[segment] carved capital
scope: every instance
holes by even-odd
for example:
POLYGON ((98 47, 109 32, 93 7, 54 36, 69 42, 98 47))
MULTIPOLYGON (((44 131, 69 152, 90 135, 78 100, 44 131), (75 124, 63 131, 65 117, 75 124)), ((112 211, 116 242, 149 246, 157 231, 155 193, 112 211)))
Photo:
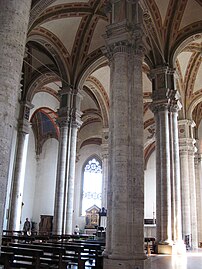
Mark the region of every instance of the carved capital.
POLYGON ((25 134, 29 134, 31 126, 29 122, 30 121, 24 120, 19 120, 18 123, 18 131, 24 133, 25 134))
POLYGON ((78 110, 74 108, 73 110, 72 108, 71 119, 71 127, 73 128, 77 128, 78 130, 81 126, 83 122, 81 121, 81 117, 82 113, 78 110))
POLYGON ((69 118, 67 117, 58 117, 57 119, 57 123, 60 129, 61 128, 67 128, 69 123, 69 118))
POLYGON ((163 103, 151 103, 150 108, 153 113, 156 114, 160 112, 164 112, 168 111, 169 105, 170 104, 166 103, 162 102, 163 103))

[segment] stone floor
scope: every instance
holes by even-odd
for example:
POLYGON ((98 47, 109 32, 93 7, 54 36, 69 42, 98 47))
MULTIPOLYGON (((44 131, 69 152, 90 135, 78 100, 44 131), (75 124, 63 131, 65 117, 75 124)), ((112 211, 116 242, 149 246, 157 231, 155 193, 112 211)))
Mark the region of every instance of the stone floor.
MULTIPOLYGON (((202 249, 197 249, 199 250, 185 252, 187 253, 183 255, 152 255, 148 257, 151 259, 151 269, 202 269, 202 249)), ((85 269, 89 269, 91 267, 86 266, 85 269)), ((70 268, 72 269, 77 269, 76 265, 75 267, 70 268)))
POLYGON ((183 255, 152 255, 150 256, 151 262, 151 269, 202 269, 202 249, 197 249, 199 250, 185 252, 187 253, 183 255))

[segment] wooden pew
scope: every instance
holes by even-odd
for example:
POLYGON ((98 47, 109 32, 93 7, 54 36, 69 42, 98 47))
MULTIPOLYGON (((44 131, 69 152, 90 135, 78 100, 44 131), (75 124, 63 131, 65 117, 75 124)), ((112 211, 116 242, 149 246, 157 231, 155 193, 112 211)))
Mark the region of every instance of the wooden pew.
MULTIPOLYGON (((80 268, 84 268, 87 261, 89 261, 89 267, 93 267, 93 259, 95 262, 95 268, 97 269, 101 269, 103 266, 103 257, 102 253, 103 249, 102 245, 98 243, 90 243, 85 241, 77 242, 72 241, 70 242, 63 242, 57 241, 55 242, 49 242, 45 243, 48 245, 55 246, 60 246, 65 247, 67 252, 71 252, 72 249, 77 251, 76 252, 73 258, 70 260, 75 263, 75 261, 79 263, 80 263, 80 268), (78 254, 78 258, 77 256, 76 254, 78 254)), ((69 257, 65 257, 69 259, 70 259, 71 255, 66 255, 69 257)))
POLYGON ((5 269, 10 269, 11 267, 11 265, 13 261, 14 257, 14 253, 12 252, 7 252, 1 251, 0 254, 0 265, 3 265, 5 269))
POLYGON ((34 245, 38 246, 42 244, 45 246, 56 247, 64 248, 65 250, 65 254, 63 257, 63 262, 65 262, 69 264, 70 266, 73 265, 77 265, 78 267, 78 269, 85 269, 85 262, 90 259, 88 257, 84 257, 82 256, 82 252, 84 252, 84 247, 80 245, 71 245, 71 244, 66 242, 64 245, 63 242, 54 243, 52 242, 47 243, 33 242, 34 245))
POLYGON ((22 248, 38 249, 43 250, 43 255, 44 256, 40 257, 40 266, 54 266, 60 269, 64 269, 67 268, 68 262, 66 262, 63 260, 63 256, 64 256, 66 252, 65 248, 58 246, 50 246, 43 244, 45 243, 35 244, 29 244, 15 243, 11 243, 10 246, 16 246, 22 248))
POLYGON ((27 243, 32 243, 34 241, 40 241, 47 242, 49 240, 49 236, 45 235, 33 235, 29 236, 25 234, 14 235, 8 234, 10 235, 6 234, 8 235, 3 235, 2 238, 2 245, 7 245, 12 242, 27 243))
POLYGON ((93 260, 95 260, 95 267, 96 269, 100 269, 103 268, 103 256, 102 254, 103 250, 103 246, 97 242, 98 243, 93 243, 86 241, 76 242, 74 241, 70 243, 73 245, 80 245, 84 247, 84 249, 82 253, 81 252, 82 257, 84 257, 88 258, 91 265, 93 264, 93 260))
POLYGON ((22 235, 23 233, 23 231, 19 230, 3 230, 2 236, 3 235, 22 235))
POLYGON ((1 246, 1 250, 4 252, 9 253, 13 253, 13 258, 11 266, 11 268, 25 268, 40 269, 40 257, 44 256, 43 255, 43 250, 37 249, 24 248, 8 246, 1 246))

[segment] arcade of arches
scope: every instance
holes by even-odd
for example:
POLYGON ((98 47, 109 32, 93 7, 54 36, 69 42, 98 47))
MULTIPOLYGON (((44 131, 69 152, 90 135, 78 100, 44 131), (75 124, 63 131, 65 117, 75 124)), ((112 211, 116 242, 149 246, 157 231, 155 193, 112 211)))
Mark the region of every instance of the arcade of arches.
POLYGON ((74 0, 0 0, 0 86, 0 235, 3 229, 20 230, 26 217, 36 224, 38 230, 41 215, 53 216, 53 233, 71 233, 77 223, 81 230, 85 231, 85 217, 82 213, 82 208, 85 167, 89 161, 98 162, 102 176, 99 195, 93 190, 99 199, 100 206, 107 209, 106 247, 104 253, 104 269, 125 268, 150 268, 144 250, 144 236, 152 235, 156 237, 159 253, 181 248, 185 239, 189 237, 190 245, 196 249, 202 241, 202 57, 202 0, 74 0), (143 225, 144 220, 154 220, 157 224, 143 225))

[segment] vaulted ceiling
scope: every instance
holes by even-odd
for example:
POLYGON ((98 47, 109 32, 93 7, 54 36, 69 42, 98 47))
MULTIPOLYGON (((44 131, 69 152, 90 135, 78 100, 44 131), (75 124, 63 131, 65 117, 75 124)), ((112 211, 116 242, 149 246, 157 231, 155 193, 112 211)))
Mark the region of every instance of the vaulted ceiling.
MULTIPOLYGON (((53 87, 54 83, 62 85, 69 84, 76 88, 83 88, 82 113, 83 125, 79 133, 81 144, 85 141, 96 144, 102 136, 102 128, 108 128, 108 123, 110 80, 110 73, 107 59, 103 56, 101 48, 105 45, 103 35, 110 20, 110 14, 105 12, 108 8, 108 0, 80 0, 76 1, 68 0, 33 0, 27 42, 27 52, 24 64, 24 73, 25 79, 23 96, 31 101, 35 93, 42 91, 46 92, 57 98, 57 90, 53 87), (86 130, 87 126, 93 130, 87 134, 86 130)), ((152 145, 151 135, 154 123, 153 115, 148 108, 151 101, 151 83, 147 76, 151 68, 167 64, 176 68, 177 80, 177 88, 180 93, 183 107, 179 117, 193 117, 199 124, 202 117, 201 109, 202 87, 202 0, 140 0, 144 14, 144 26, 148 48, 143 67, 145 141, 151 141, 146 145, 152 145)))

